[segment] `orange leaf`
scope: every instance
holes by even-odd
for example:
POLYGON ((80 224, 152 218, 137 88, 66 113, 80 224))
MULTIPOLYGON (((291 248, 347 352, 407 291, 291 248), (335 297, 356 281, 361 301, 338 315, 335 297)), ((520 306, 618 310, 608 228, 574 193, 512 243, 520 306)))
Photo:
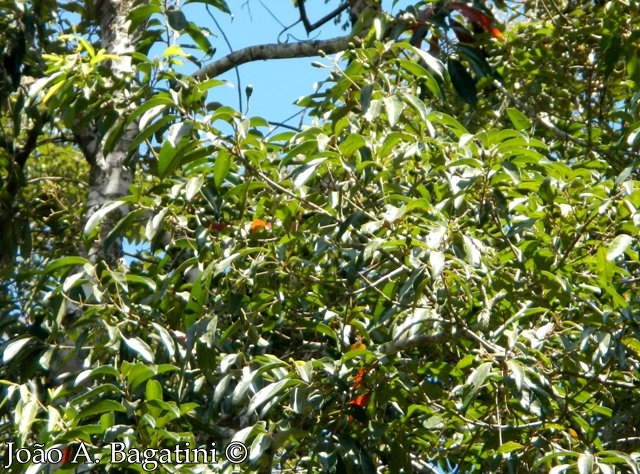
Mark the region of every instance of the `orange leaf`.
MULTIPOLYGON (((357 396, 349 402, 350 405, 354 405, 358 406, 362 408, 366 407, 371 395, 370 390, 357 396)), ((363 378, 367 372, 367 368, 360 368, 357 373, 354 379, 354 387, 356 391, 361 389, 363 386, 363 378)))
POLYGON ((371 396, 371 392, 367 392, 357 396, 357 397, 349 402, 349 405, 359 406, 357 407, 365 408, 367 405, 371 396))
POLYGON ((271 225, 270 223, 260 219, 254 219, 251 223, 251 231, 252 233, 260 231, 261 229, 270 230, 271 230, 271 225))
POLYGON ((363 340, 362 336, 358 334, 355 339, 355 342, 350 346, 349 351, 357 350, 360 349, 366 349, 366 346, 363 342, 363 340))
POLYGON ((366 349, 366 345, 359 340, 350 346, 349 351, 352 351, 360 349, 366 349))
POLYGON ((497 39, 502 40, 504 39, 504 37, 502 33, 497 27, 494 27, 489 30, 489 31, 492 36, 497 39))
POLYGON ((362 380, 364 376, 366 373, 366 369, 364 368, 360 368, 357 374, 354 379, 354 388, 357 390, 361 388, 362 384, 362 380))

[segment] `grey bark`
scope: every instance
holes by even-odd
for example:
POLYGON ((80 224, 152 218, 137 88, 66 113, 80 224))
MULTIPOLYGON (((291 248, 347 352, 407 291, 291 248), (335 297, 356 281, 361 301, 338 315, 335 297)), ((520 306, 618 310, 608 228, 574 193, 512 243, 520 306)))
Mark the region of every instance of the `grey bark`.
MULTIPOLYGON (((130 145, 138 132, 137 123, 132 123, 124 131, 111 150, 105 152, 104 141, 100 141, 95 130, 82 129, 76 135, 85 156, 91 167, 89 187, 85 215, 87 220, 106 203, 126 195, 133 178, 133 171, 126 166, 130 145)), ((130 53, 134 52, 133 37, 136 32, 130 32, 127 16, 135 4, 136 0, 102 0, 97 3, 96 11, 101 33, 101 46, 110 54, 117 55, 120 59, 109 63, 110 72, 115 80, 133 81, 130 53)), ((93 241, 88 253, 89 260, 93 263, 104 259, 111 267, 117 264, 123 253, 121 240, 117 238, 109 248, 104 247, 105 239, 115 224, 127 211, 123 206, 108 215, 102 223, 99 238, 93 241)), ((119 111, 124 114, 131 105, 128 91, 124 89, 118 93, 116 100, 119 111)))
POLYGON ((354 39, 350 34, 346 36, 323 40, 307 41, 295 43, 283 43, 258 45, 247 47, 232 53, 196 71, 193 75, 196 79, 202 80, 208 78, 213 78, 238 66, 252 61, 278 59, 297 58, 315 56, 321 51, 327 54, 333 54, 345 50, 348 46, 350 41, 354 39))

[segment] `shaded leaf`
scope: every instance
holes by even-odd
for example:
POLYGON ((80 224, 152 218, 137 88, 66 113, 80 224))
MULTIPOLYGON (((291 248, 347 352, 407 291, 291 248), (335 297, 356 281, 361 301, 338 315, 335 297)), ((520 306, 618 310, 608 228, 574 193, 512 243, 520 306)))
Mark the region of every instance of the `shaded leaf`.
POLYGON ((477 95, 475 81, 460 61, 450 58, 447 62, 448 71, 453 85, 456 91, 463 100, 475 108, 477 104, 477 95))

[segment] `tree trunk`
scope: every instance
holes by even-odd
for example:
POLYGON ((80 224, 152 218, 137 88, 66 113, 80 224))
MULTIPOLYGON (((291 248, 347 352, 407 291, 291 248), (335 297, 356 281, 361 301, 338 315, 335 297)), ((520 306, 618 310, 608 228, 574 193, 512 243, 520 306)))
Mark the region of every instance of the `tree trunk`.
MULTIPOLYGON (((99 138, 96 128, 85 127, 76 134, 85 156, 91 167, 90 179, 85 217, 86 221, 107 202, 125 195, 133 178, 133 170, 125 165, 129 152, 130 145, 138 132, 137 123, 132 123, 124 131, 111 150, 105 153, 104 138, 99 138)), ((97 3, 95 11, 101 32, 101 43, 107 53, 117 55, 120 59, 109 63, 110 71, 115 80, 126 80, 133 77, 130 53, 134 51, 133 38, 135 32, 130 32, 127 16, 135 4, 135 0, 102 0, 97 3)), ((99 237, 92 242, 88 255, 91 262, 95 263, 102 260, 111 266, 116 265, 123 254, 121 238, 117 238, 109 248, 105 248, 105 240, 117 222, 128 210, 124 207, 119 207, 103 219, 99 237)), ((130 94, 126 88, 121 88, 116 97, 116 106, 121 114, 130 107, 129 100, 130 94)))

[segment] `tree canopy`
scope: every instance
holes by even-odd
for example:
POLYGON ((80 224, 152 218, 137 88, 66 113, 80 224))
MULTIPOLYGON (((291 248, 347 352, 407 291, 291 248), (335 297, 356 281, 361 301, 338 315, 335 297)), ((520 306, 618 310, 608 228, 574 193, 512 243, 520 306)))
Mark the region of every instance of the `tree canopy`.
POLYGON ((640 472, 640 280, 638 151, 640 146, 640 5, 623 1, 456 2, 448 0, 412 2, 402 9, 373 0, 326 2, 326 16, 310 19, 303 0, 291 3, 307 35, 331 21, 345 28, 341 36, 253 46, 224 55, 211 41, 216 26, 186 14, 189 2, 219 17, 236 9, 223 1, 11 1, 0 7, 0 224, 3 246, 0 255, 0 449, 5 467, 22 447, 25 463, 15 462, 7 472, 83 471, 98 467, 101 471, 240 472, 640 472), (214 102, 210 93, 225 84, 218 75, 250 61, 311 56, 327 73, 326 82, 297 105, 312 118, 301 127, 246 115, 234 105, 214 102), (188 463, 173 450, 200 447, 217 450, 216 460, 188 463), (64 459, 35 458, 42 448, 62 452, 64 459), (120 442, 130 455, 113 461, 120 442))

